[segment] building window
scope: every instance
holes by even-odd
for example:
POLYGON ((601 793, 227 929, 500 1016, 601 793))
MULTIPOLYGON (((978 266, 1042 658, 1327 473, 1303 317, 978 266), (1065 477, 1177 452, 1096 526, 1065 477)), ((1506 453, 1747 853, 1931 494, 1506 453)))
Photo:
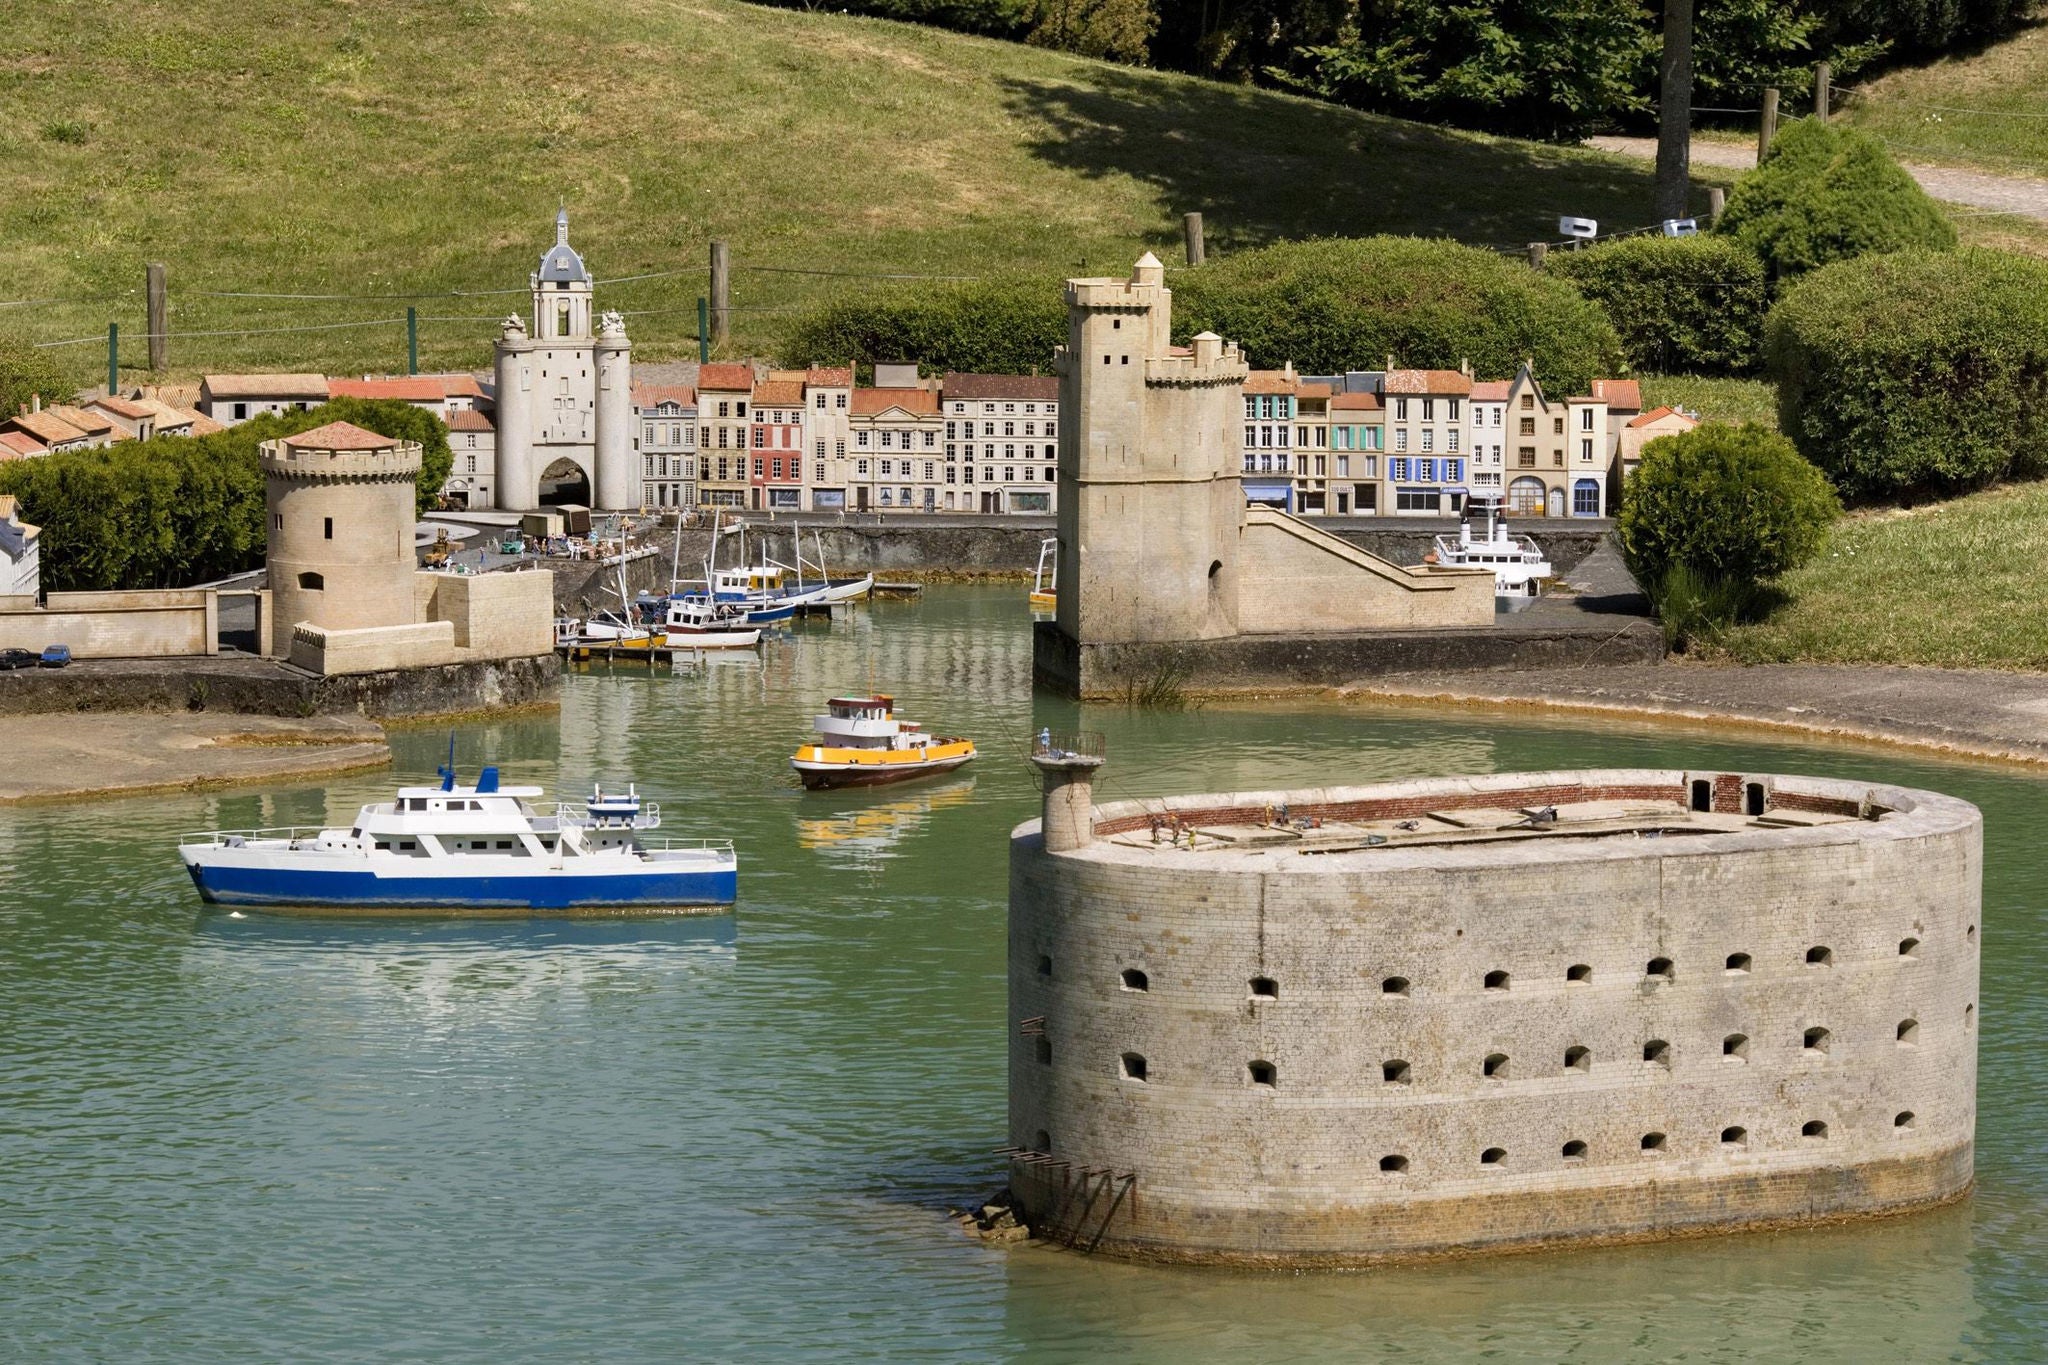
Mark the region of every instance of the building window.
POLYGON ((332 540, 334 528, 333 519, 330 517, 323 519, 323 531, 324 539, 332 540))
POLYGON ((298 575, 298 585, 301 590, 310 591, 319 591, 324 589, 324 577, 318 572, 303 572, 298 575))
POLYGON ((1408 430, 1404 428, 1396 428, 1393 448, 1398 451, 1404 451, 1408 449, 1408 430))
POLYGON ((1146 1060, 1142 1055, 1135 1053, 1123 1053, 1120 1059, 1120 1070, 1123 1078, 1144 1083, 1148 1078, 1148 1069, 1146 1060))
POLYGON ((1275 1065, 1268 1061, 1256 1060, 1249 1063, 1248 1070, 1250 1079, 1253 1084, 1271 1087, 1276 1085, 1277 1075, 1275 1065))
POLYGON ((869 447, 870 441, 870 433, 865 430, 855 433, 855 445, 860 448, 865 448, 869 447))

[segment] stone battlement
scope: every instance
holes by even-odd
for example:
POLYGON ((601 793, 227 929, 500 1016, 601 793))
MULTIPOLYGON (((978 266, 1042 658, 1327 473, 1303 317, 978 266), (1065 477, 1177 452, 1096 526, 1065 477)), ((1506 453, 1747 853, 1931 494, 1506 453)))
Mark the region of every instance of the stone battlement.
POLYGON ((1009 961, 1012 1188, 1033 1231, 1138 1257, 1315 1266, 1566 1242, 1627 1240, 1882 1213, 1946 1201, 1970 1186, 1974 1136, 1982 821, 1969 804, 1931 792, 1765 773, 1618 770, 1484 776, 1122 802, 1088 809, 1084 773, 1062 787, 1057 841, 1031 821, 1012 836, 1009 961), (1095 1184, 1127 1186, 1128 1198, 1087 1199, 1095 1184))

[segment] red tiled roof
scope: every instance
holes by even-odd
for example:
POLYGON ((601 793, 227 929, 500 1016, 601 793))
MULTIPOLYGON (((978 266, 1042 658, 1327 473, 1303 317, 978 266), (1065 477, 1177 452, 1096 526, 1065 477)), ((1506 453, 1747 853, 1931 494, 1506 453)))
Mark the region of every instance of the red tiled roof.
POLYGON ((1329 402, 1330 409, 1334 411, 1384 411, 1384 403, 1378 395, 1370 392, 1345 392, 1334 395, 1329 402))
POLYGON ((222 432, 228 429, 225 425, 201 413, 191 412, 181 414, 190 418, 190 429, 187 434, 196 437, 222 432))
POLYGON ((1056 375, 1020 375, 950 372, 941 381, 942 396, 949 401, 1058 401, 1059 381, 1056 375))
POLYGON ((457 372, 436 377, 442 381, 446 395, 453 397, 481 398, 484 394, 477 376, 467 372, 457 372))
POLYGON ((692 386, 685 384, 636 383, 632 386, 631 401, 635 407, 643 409, 655 407, 665 402, 671 402, 684 407, 695 406, 696 392, 692 386))
POLYGON ((47 445, 77 441, 85 438, 88 434, 48 409, 19 414, 8 420, 8 425, 25 432, 47 445))
POLYGON ((1611 410, 1619 412, 1640 410, 1642 402, 1639 382, 1635 380, 1595 379, 1591 383, 1592 396, 1606 402, 1611 410))
POLYGON ((252 399, 326 399, 330 390, 326 376, 315 374, 280 373, 276 374, 221 374, 203 376, 201 390, 210 400, 217 401, 223 398, 252 399))
POLYGON ((444 401, 446 396, 445 382, 438 377, 422 376, 405 376, 373 379, 333 379, 329 381, 329 396, 333 398, 348 398, 395 400, 417 403, 444 401))
POLYGON ((190 427, 197 414, 176 407, 160 399, 147 397, 136 401, 156 418, 156 428, 159 433, 169 433, 175 429, 190 427))
POLYGON ((1688 428, 1699 425, 1696 420, 1670 406, 1661 406, 1653 410, 1635 417, 1626 424, 1629 428, 1646 427, 1666 417, 1677 417, 1686 423, 1688 428))
POLYGON ((1253 370, 1249 374, 1243 386, 1242 392, 1252 394, 1290 394, 1296 391, 1297 377, 1287 371, 1253 370))
POLYGON ((345 421, 335 421, 301 433, 284 438, 284 444, 295 448, 333 451, 374 450, 388 449, 399 445, 398 440, 377 434, 345 421))
POLYGON ((1469 397, 1473 401, 1505 402, 1509 398, 1513 381, 1505 380, 1476 382, 1472 385, 1469 397))
POLYGON ((915 416, 935 415, 939 412, 937 395, 924 388, 868 388, 853 390, 850 411, 853 416, 875 416, 895 407, 915 416))
POLYGON ((1407 395, 1460 396, 1469 394, 1473 385, 1471 378, 1460 370, 1393 370, 1386 374, 1384 388, 1387 393, 1407 395))
POLYGON ((1328 399, 1332 393, 1332 387, 1326 383, 1302 383, 1297 386, 1296 393, 1298 398, 1319 399, 1328 399))
POLYGON ((151 419, 157 415, 155 410, 139 402, 130 400, 117 396, 109 396, 90 400, 86 407, 102 409, 117 416, 133 420, 151 419))
POLYGON ((47 447, 25 432, 13 431, 0 431, 0 460, 16 459, 45 453, 47 447))
POLYGON ((44 409, 82 432, 92 436, 116 434, 116 428, 111 419, 100 413, 76 406, 63 404, 50 404, 44 409))
POLYGON ((805 370, 803 382, 808 386, 826 388, 850 388, 854 381, 853 367, 813 366, 805 370))
POLYGON ((494 424, 491 419, 481 412, 474 409, 457 409, 447 414, 444 420, 446 426, 450 431, 483 432, 491 432, 495 430, 494 424))
POLYGON ((751 391, 755 382, 754 372, 751 365, 740 363, 711 363, 700 366, 697 385, 700 392, 705 390, 732 391, 751 391))
POLYGON ((752 398, 757 410, 764 406, 791 408, 801 408, 803 401, 803 387, 800 381, 770 381, 756 382, 752 390, 752 398))

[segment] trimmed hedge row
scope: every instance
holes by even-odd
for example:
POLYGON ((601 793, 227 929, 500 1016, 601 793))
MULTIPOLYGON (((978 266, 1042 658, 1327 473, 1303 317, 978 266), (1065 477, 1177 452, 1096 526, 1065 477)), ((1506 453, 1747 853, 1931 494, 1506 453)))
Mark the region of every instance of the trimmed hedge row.
POLYGON ((1754 372, 1760 360, 1763 321, 1771 299, 1763 262, 1747 248, 1728 238, 1645 236, 1621 239, 1585 250, 1560 252, 1550 257, 1549 270, 1570 282, 1601 308, 1616 330, 1630 365, 1640 371, 1675 374, 1742 375, 1754 372))
POLYGON ((1956 252, 1919 251, 1861 258, 1822 268, 1790 290, 1769 316, 1766 333, 1767 369, 1778 387, 1781 428, 1851 499, 1865 501, 1947 496, 2011 477, 2035 477, 2048 471, 2048 262, 1991 250, 1969 249, 1956 252))
MULTIPOLYGON (((1622 362, 1621 342, 1600 311, 1567 283, 1531 271, 1517 259, 1441 241, 1375 236, 1288 243, 1232 255, 1195 271, 1173 271, 1176 342, 1208 329, 1241 343, 1255 367, 1277 368, 1289 361, 1306 373, 1381 367, 1390 354, 1401 366, 1453 368, 1468 358, 1482 374, 1509 375, 1528 357, 1544 384, 1582 391, 1592 377, 1614 373, 1622 362)), ((1066 337, 1066 315, 1058 281, 1015 280, 923 290, 826 306, 801 318, 781 350, 787 364, 917 360, 929 371, 1043 372, 1066 337)))

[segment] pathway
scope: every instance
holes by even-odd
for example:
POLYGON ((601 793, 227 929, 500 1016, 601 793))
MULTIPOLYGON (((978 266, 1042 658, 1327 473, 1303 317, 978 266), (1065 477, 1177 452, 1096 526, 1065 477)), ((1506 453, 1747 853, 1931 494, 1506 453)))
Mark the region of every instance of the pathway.
POLYGON ((1342 695, 1358 699, 1663 718, 1778 729, 2030 763, 2048 763, 2048 675, 1921 668, 1830 665, 1711 665, 1673 661, 1662 664, 1455 674, 1385 676, 1362 680, 1342 689, 1342 695))
MULTIPOLYGON (((2048 221, 2048 181, 1915 163, 1901 163, 1930 194, 1939 200, 2048 221)), ((1692 163, 1746 171, 1755 165, 1754 145, 1695 139, 1691 149, 1692 163)), ((1655 161, 1656 139, 1643 137, 1597 136, 1587 140, 1590 147, 1626 156, 1655 161)))

